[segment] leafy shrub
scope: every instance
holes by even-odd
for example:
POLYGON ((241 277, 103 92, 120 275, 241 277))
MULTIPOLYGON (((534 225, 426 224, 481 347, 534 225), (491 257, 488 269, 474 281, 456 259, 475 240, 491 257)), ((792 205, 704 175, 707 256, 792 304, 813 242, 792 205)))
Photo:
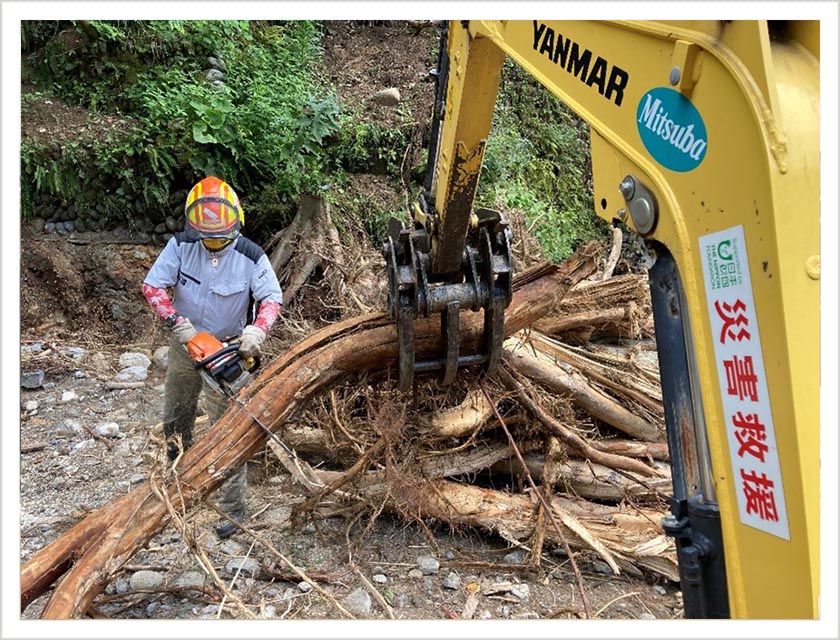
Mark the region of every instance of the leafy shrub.
POLYGON ((476 201, 478 205, 522 211, 530 229, 550 259, 558 261, 568 257, 584 241, 602 236, 607 226, 594 214, 588 136, 575 125, 576 118, 552 95, 514 63, 507 61, 485 154, 483 169, 476 201))
POLYGON ((384 126, 376 122, 365 122, 350 114, 345 114, 334 152, 335 162, 343 169, 352 173, 372 173, 393 176, 399 176, 404 152, 409 142, 412 124, 408 123, 398 126, 384 126))
POLYGON ((235 21, 96 21, 38 22, 22 23, 23 80, 58 99, 103 114, 130 114, 132 126, 115 136, 50 147, 24 139, 21 180, 26 202, 32 203, 39 192, 65 200, 83 198, 82 174, 101 174, 106 189, 119 201, 113 214, 127 218, 134 199, 140 197, 149 208, 168 212, 169 194, 210 173, 223 177, 239 191, 250 216, 263 217, 269 208, 259 193, 266 190, 294 200, 302 189, 318 188, 324 164, 321 143, 338 129, 337 105, 314 74, 320 53, 316 25, 306 21, 276 23, 235 21), (210 57, 215 58, 217 71, 208 70, 210 57))

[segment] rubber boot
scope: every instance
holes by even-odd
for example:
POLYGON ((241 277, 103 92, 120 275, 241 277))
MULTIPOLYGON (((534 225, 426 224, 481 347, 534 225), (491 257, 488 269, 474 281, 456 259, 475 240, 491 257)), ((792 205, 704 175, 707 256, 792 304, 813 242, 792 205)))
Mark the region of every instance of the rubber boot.
POLYGON ((223 519, 216 527, 216 534, 222 539, 229 537, 238 531, 238 527, 230 521, 232 520, 241 523, 247 519, 247 506, 245 498, 245 494, 247 487, 247 463, 246 463, 226 481, 219 490, 219 507, 228 515, 228 519, 223 519))

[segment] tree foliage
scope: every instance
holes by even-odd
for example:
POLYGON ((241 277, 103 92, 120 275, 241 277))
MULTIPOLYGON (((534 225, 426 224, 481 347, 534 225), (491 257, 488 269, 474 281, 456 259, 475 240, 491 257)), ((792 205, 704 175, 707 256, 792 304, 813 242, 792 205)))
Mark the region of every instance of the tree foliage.
POLYGON ((588 133, 583 123, 557 99, 518 66, 508 60, 505 64, 501 88, 487 145, 477 201, 483 205, 522 212, 529 227, 548 257, 556 261, 567 259, 582 242, 600 237, 605 232, 605 223, 594 215, 588 133))
MULTIPOLYGON (((400 189, 421 189, 421 184, 405 185, 402 165, 419 125, 398 108, 396 126, 369 119, 358 105, 342 106, 324 79, 320 24, 308 21, 31 21, 22 23, 23 112, 50 98, 84 109, 94 118, 105 118, 111 126, 95 124, 61 137, 23 136, 21 155, 23 216, 41 213, 50 201, 63 210, 94 211, 101 228, 134 224, 139 213, 157 226, 181 208, 186 188, 205 175, 216 174, 232 184, 242 198, 249 226, 270 232, 289 223, 300 193, 325 193, 330 199, 341 198, 348 173, 372 173, 389 176, 400 189)), ((520 211, 550 258, 563 260, 581 243, 604 231, 593 212, 587 132, 568 110, 521 69, 508 60, 489 140, 476 205, 520 211)), ((389 217, 403 215, 348 196, 341 209, 355 218, 376 245, 381 240, 389 217)))
POLYGON ((40 21, 22 23, 23 79, 42 93, 100 114, 121 114, 128 126, 110 136, 93 136, 69 145, 25 140, 22 156, 24 202, 33 201, 32 192, 42 191, 84 207, 97 198, 93 190, 85 192, 84 174, 97 172, 107 193, 110 212, 119 218, 138 200, 166 216, 169 194, 210 173, 222 176, 248 199, 250 194, 268 190, 285 200, 294 200, 301 191, 318 188, 321 144, 338 129, 338 105, 326 86, 318 81, 319 33, 316 24, 306 21, 276 23, 235 21, 40 21))

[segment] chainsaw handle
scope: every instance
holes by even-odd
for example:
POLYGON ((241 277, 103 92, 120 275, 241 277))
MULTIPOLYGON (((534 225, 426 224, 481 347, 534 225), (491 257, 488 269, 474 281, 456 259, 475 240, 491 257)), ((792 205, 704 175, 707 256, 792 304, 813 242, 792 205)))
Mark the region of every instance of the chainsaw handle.
POLYGON ((248 369, 245 371, 248 373, 252 373, 258 369, 261 363, 261 359, 260 356, 256 356, 252 358, 254 362, 252 366, 248 369))
POLYGON ((202 360, 194 363, 194 368, 197 369, 203 368, 224 356, 239 350, 239 344, 234 344, 223 348, 213 354, 202 360))
MULTIPOLYGON (((194 363, 194 368, 199 369, 203 368, 212 363, 231 353, 238 351, 240 344, 236 343, 223 348, 215 353, 200 361, 194 363)), ((245 371, 248 373, 252 373, 258 369, 262 361, 258 355, 253 358, 253 365, 245 371)))

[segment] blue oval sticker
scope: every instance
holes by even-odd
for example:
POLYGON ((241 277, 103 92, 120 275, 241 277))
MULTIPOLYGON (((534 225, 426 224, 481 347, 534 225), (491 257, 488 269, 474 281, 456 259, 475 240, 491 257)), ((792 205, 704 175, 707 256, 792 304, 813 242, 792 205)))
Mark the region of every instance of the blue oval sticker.
POLYGON ((637 109, 637 127, 642 141, 648 151, 655 160, 667 168, 679 172, 686 172, 697 168, 704 158, 708 147, 707 133, 703 119, 693 104, 679 92, 664 86, 649 91, 642 97, 637 109))

